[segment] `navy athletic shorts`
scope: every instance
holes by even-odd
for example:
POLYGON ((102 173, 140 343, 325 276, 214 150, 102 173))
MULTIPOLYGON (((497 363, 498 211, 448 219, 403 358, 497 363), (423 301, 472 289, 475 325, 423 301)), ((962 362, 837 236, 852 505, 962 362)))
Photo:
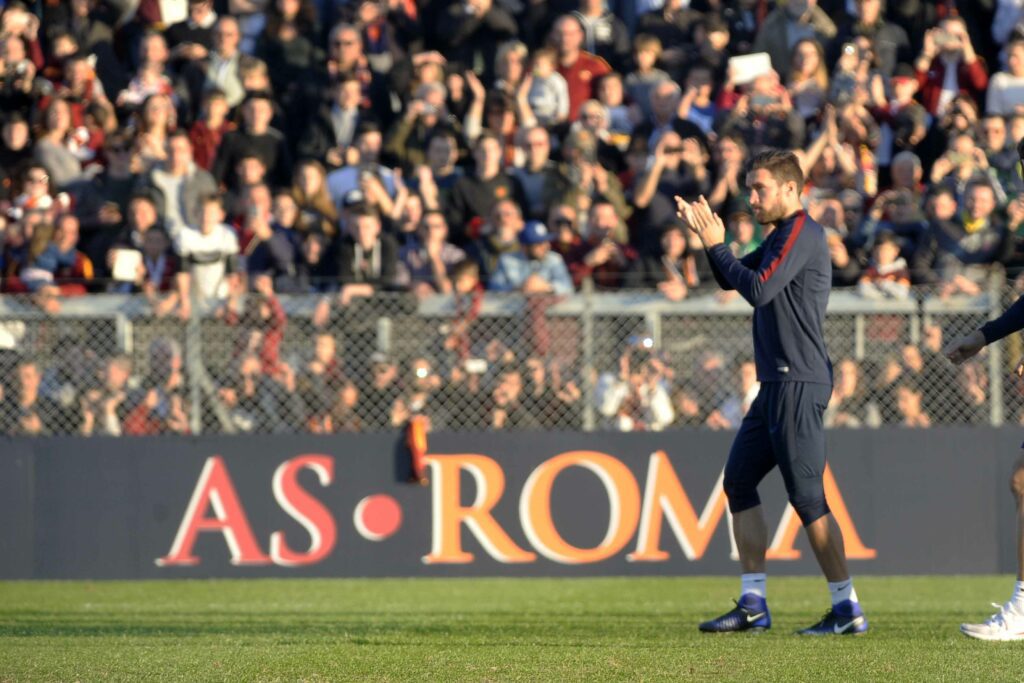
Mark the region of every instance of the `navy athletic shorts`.
POLYGON ((825 384, 806 382, 764 382, 741 426, 731 449, 724 476, 724 488, 729 500, 730 510, 734 513, 760 505, 757 488, 762 479, 778 465, 783 478, 790 501, 805 526, 829 512, 824 493, 823 476, 826 460, 823 415, 831 397, 832 387, 825 384))

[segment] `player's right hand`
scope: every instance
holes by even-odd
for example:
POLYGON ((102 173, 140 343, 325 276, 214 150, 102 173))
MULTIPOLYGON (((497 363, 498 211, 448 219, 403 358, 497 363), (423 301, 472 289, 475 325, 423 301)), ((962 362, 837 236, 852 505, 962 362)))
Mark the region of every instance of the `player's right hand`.
POLYGON ((979 353, 986 344, 985 339, 980 331, 976 331, 968 335, 955 340, 949 343, 943 350, 943 354, 953 363, 959 365, 979 353))

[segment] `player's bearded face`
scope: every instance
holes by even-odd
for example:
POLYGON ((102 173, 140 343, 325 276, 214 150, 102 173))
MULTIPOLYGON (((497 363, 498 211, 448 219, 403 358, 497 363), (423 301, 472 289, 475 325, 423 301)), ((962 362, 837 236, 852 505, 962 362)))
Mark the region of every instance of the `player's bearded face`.
POLYGON ((785 213, 783 195, 785 187, 776 180, 767 169, 756 169, 747 175, 747 187, 751 190, 750 205, 755 218, 761 224, 773 223, 784 217, 785 213))

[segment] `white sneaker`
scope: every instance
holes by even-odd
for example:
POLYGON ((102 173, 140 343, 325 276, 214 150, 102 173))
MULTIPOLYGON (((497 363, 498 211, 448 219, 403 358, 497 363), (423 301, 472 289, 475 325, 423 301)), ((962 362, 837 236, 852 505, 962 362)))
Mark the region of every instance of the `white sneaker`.
POLYGON ((1024 641, 1024 614, 1009 602, 1004 605, 992 604, 1000 610, 982 624, 961 624, 961 632, 968 637, 984 640, 997 641, 1024 641))

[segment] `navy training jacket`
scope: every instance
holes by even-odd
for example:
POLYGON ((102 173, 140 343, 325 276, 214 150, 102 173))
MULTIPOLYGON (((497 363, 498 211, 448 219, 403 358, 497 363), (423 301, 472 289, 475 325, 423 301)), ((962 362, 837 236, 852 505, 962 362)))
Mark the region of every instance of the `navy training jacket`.
POLYGON ((707 250, 715 277, 722 289, 738 291, 754 308, 753 323, 753 339, 758 380, 762 382, 798 381, 832 385, 832 365, 828 355, 823 332, 825 315, 832 281, 832 266, 824 229, 802 210, 780 222, 758 249, 738 261, 726 244, 719 244, 707 250))

